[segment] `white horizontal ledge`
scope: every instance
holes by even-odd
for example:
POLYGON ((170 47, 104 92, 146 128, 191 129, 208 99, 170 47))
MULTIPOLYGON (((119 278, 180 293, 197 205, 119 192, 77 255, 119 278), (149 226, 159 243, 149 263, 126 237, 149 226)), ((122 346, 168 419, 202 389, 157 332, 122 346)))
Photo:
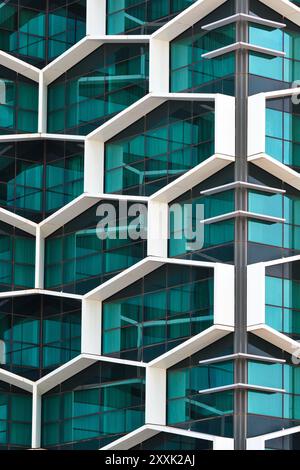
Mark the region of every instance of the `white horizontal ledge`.
POLYGON ((289 96, 296 95, 300 94, 300 88, 298 87, 294 88, 291 88, 280 90, 271 91, 263 93, 258 94, 261 95, 263 95, 268 101, 268 99, 272 99, 283 98, 289 96))
POLYGON ((229 438, 221 438, 217 436, 206 434, 174 427, 159 425, 151 424, 147 424, 120 438, 110 443, 104 447, 99 450, 104 451, 113 450, 117 451, 128 450, 142 443, 158 434, 163 433, 171 434, 188 437, 194 439, 206 440, 214 443, 218 440, 220 444, 223 443, 228 445, 223 447, 227 449, 229 443, 233 443, 233 440, 229 438))
POLYGON ((285 351, 290 354, 295 356, 295 357, 300 359, 300 343, 284 334, 265 324, 259 324, 248 327, 248 331, 254 334, 280 349, 285 351))
POLYGON ((152 201, 164 202, 168 203, 176 199, 191 188, 196 186, 211 176, 235 161, 235 158, 226 155, 216 154, 208 158, 198 165, 182 175, 172 182, 152 195, 149 199, 152 201))
POLYGON ((0 208, 0 221, 8 224, 26 232, 34 236, 36 235, 36 233, 38 225, 35 223, 25 218, 3 208, 0 208))
POLYGON ((202 27, 203 30, 211 31, 223 26, 237 22, 245 21, 263 25, 271 28, 278 29, 285 28, 287 24, 269 20, 264 18, 252 15, 241 13, 236 14, 228 17, 214 22, 203 26, 202 27))
POLYGON ((285 194, 286 192, 287 191, 277 188, 276 188, 245 182, 240 181, 236 181, 236 182, 231 183, 206 190, 200 192, 201 195, 211 195, 220 193, 224 191, 227 191, 235 189, 244 189, 255 190, 267 193, 274 193, 285 194))
POLYGON ((237 354, 232 354, 205 360, 199 361, 199 365, 206 365, 223 362, 225 361, 243 359, 247 360, 251 360, 260 362, 281 363, 285 363, 287 362, 285 360, 271 357, 268 357, 243 353, 235 353, 237 354))
POLYGON ((277 393, 284 393, 287 391, 284 389, 267 387, 249 384, 241 383, 238 383, 230 385, 217 387, 209 389, 201 390, 197 391, 200 395, 209 394, 219 393, 221 392, 233 390, 245 390, 256 391, 270 394, 277 393))
POLYGON ((290 263, 298 261, 300 261, 300 255, 296 255, 291 257, 281 258, 276 260, 266 261, 268 262, 259 263, 257 264, 262 264, 266 267, 273 266, 277 265, 290 263))
POLYGON ((173 93, 163 93, 159 94, 149 93, 116 115, 87 135, 87 140, 96 140, 102 142, 106 142, 119 133, 167 101, 171 100, 186 101, 201 101, 206 102, 215 101, 219 94, 213 94, 173 93))
POLYGON ((215 50, 204 54, 200 57, 207 59, 212 59, 231 52, 239 50, 246 50, 276 57, 285 57, 286 53, 281 51, 275 50, 254 45, 249 43, 241 42, 237 42, 232 44, 215 50))
POLYGON ((286 219, 282 218, 274 217, 240 210, 241 211, 236 211, 200 221, 200 223, 208 225, 224 221, 241 217, 246 218, 260 220, 271 223, 285 223, 286 219))
POLYGON ((214 325, 203 332, 193 337, 176 347, 159 357, 151 361, 148 365, 150 367, 154 367, 158 368, 167 369, 180 362, 190 356, 198 352, 213 343, 233 332, 235 328, 221 325, 214 325))
POLYGON ((32 392, 34 382, 28 379, 0 368, 0 380, 6 383, 17 387, 28 392, 32 392))
POLYGON ((42 221, 39 225, 43 238, 47 237, 64 225, 75 218, 80 215, 94 205, 104 201, 117 201, 140 202, 148 203, 148 197, 138 196, 131 196, 112 194, 99 193, 95 194, 91 193, 83 193, 72 201, 42 221))
POLYGON ((125 366, 129 366, 146 368, 147 364, 140 362, 120 359, 97 355, 82 353, 40 379, 35 383, 37 387, 38 391, 41 395, 46 393, 53 388, 58 385, 84 370, 90 366, 97 362, 103 362, 115 364, 120 364, 125 366))
POLYGON ((36 67, 1 50, 0 51, 0 65, 1 65, 22 75, 38 83, 40 78, 41 70, 36 67))
POLYGON ((281 180, 300 191, 300 174, 298 172, 272 157, 264 153, 261 153, 248 157, 248 162, 252 163, 281 180))
POLYGON ((291 21, 295 24, 300 26, 300 7, 288 0, 259 0, 263 3, 269 7, 282 15, 287 19, 291 21))

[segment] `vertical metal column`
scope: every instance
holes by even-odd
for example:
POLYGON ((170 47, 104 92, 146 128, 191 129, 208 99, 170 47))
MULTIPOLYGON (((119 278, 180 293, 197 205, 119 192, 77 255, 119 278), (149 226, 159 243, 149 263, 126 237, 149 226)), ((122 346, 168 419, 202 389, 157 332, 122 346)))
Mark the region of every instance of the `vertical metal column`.
MULTIPOLYGON (((236 220, 235 237, 235 333, 234 345, 235 353, 247 353, 247 241, 248 237, 247 222, 247 218, 239 218, 236 220)), ((248 176, 247 155, 247 140, 248 86, 248 53, 245 49, 236 52, 236 148, 235 181, 247 181, 248 176)), ((244 450, 246 447, 247 429, 247 391, 237 390, 234 396, 234 437, 236 450, 244 450)), ((236 383, 247 383, 247 361, 240 359, 235 362, 235 379, 236 383)), ((237 189, 235 198, 236 210, 247 210, 248 206, 248 194, 246 189, 237 189)), ((237 33, 237 41, 248 42, 248 22, 241 21, 236 23, 237 33)), ((235 0, 236 13, 249 13, 249 0, 235 0)))

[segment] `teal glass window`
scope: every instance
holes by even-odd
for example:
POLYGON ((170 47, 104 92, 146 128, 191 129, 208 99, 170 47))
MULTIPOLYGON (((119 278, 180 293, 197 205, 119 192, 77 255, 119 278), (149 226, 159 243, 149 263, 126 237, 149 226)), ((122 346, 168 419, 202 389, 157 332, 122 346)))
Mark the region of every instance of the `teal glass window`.
POLYGON ((0 48, 8 53, 17 57, 36 66, 42 67, 65 51, 85 36, 86 10, 86 0, 64 0, 60 2, 46 2, 46 0, 30 2, 24 2, 16 0, 9 0, 3 3, 0 13, 0 48))
POLYGON ((4 350, 1 360, 1 367, 16 374, 24 376, 32 380, 37 380, 51 370, 67 362, 80 353, 81 327, 81 306, 79 300, 37 295, 30 295, 10 298, 3 298, 0 307, 0 337, 4 350))
POLYGON ((71 134, 87 134, 136 101, 143 97, 148 92, 148 45, 138 44, 105 44, 62 75, 48 86, 48 132, 71 134))
POLYGON ((38 110, 38 83, 32 81, 17 73, 2 66, 0 66, 0 134, 11 134, 37 132, 38 110))
POLYGON ((49 9, 47 13, 48 27, 47 50, 47 62, 49 62, 63 53, 83 38, 86 34, 86 0, 65 0, 61 2, 54 2, 53 7, 51 2, 47 3, 49 9))
POLYGON ((254 362, 250 361, 248 365, 249 383, 262 386, 281 389, 285 392, 275 392, 271 393, 251 392, 248 393, 248 413, 269 416, 290 420, 294 420, 295 426, 300 417, 300 371, 299 367, 291 364, 275 364, 254 362))
POLYGON ((273 328, 291 337, 296 340, 300 340, 300 289, 299 262, 294 262, 286 265, 280 265, 275 268, 269 267, 266 270, 266 279, 265 283, 266 295, 266 323, 273 328))
POLYGON ((75 449, 98 449, 110 442, 142 426, 145 421, 145 369, 109 363, 97 363, 85 370, 44 395, 42 401, 42 448, 62 449, 68 445, 76 444, 75 449))
MULTIPOLYGON (((198 393, 200 391, 233 384, 234 382, 234 366, 233 361, 227 361, 203 365, 199 365, 199 361, 210 357, 210 353, 214 358, 218 349, 218 343, 194 355, 188 359, 170 368, 167 373, 167 421, 168 425, 187 429, 200 432, 204 432, 212 426, 214 430, 214 434, 230 437, 232 433, 231 421, 233 412, 233 392, 229 391, 210 393, 198 393), (217 348, 213 352, 214 346, 217 348)), ((227 345, 231 350, 230 340, 227 339, 227 345)), ((224 355, 220 352, 220 356, 224 355)))
POLYGON ((0 205, 6 209, 13 211, 22 216, 32 220, 38 222, 71 201, 83 192, 84 143, 55 141, 39 141, 12 142, 0 143, 0 205))
POLYGON ((137 216, 126 216, 133 204, 128 204, 125 216, 120 211, 119 203, 108 201, 115 212, 115 220, 110 219, 107 227, 113 235, 103 239, 98 236, 101 230, 97 226, 106 218, 96 214, 98 208, 99 212, 106 207, 106 202, 100 202, 92 207, 51 235, 46 239, 45 254, 45 287, 54 290, 77 293, 86 293, 114 275, 143 259, 146 253, 146 242, 145 237, 146 221, 141 218, 137 221, 137 216), (129 230, 136 230, 136 240, 129 236, 129 230))
POLYGON ((282 99, 274 99, 265 101, 267 105, 266 112, 266 153, 272 157, 299 172, 300 170, 300 140, 299 136, 300 122, 300 113, 297 105, 293 105, 292 101, 289 97, 282 99))
POLYGON ((265 259, 272 259, 284 256, 290 256, 300 250, 300 226, 299 209, 300 199, 297 190, 278 179, 268 174, 262 170, 250 167, 250 178, 252 182, 259 182, 263 185, 285 190, 284 194, 265 193, 261 191, 249 191, 248 198, 248 206, 250 212, 257 213, 267 216, 277 217, 285 220, 285 222, 267 222, 255 220, 248 221, 248 237, 250 245, 254 248, 258 244, 265 245, 265 259))
POLYGON ((231 219, 211 224, 201 224, 201 220, 208 219, 228 213, 233 212, 235 205, 235 195, 234 191, 226 191, 208 196, 200 194, 203 190, 216 187, 231 181, 232 166, 228 167, 181 196, 170 204, 170 229, 169 254, 171 257, 188 256, 192 259, 207 259, 208 254, 215 259, 226 261, 232 261, 233 257, 232 246, 234 238, 234 220, 231 219))
POLYGON ((193 4, 196 0, 177 0, 173 1, 165 0, 124 0, 120 1, 112 0, 107 0, 107 34, 150 34, 168 22, 177 14, 193 4))
POLYGON ((150 195, 175 179, 182 174, 214 154, 214 103, 188 102, 171 101, 162 105, 106 143, 105 148, 105 192, 110 193, 117 193, 135 195, 150 195))
POLYGON ((285 23, 287 27, 278 29, 252 23, 249 23, 249 43, 256 45, 286 53, 285 57, 279 57, 265 54, 249 52, 249 92, 252 94, 274 90, 289 88, 294 81, 298 79, 300 66, 300 57, 298 44, 300 36, 300 30, 298 26, 268 7, 255 0, 251 0, 250 5, 251 13, 270 20, 285 23))
POLYGON ((180 92, 187 91, 196 93, 201 92, 221 93, 234 95, 235 53, 228 53, 212 59, 202 57, 203 54, 216 50, 236 42, 236 37, 235 24, 227 25, 211 31, 202 30, 202 26, 228 16, 234 13, 234 7, 233 2, 226 2, 226 4, 220 7, 189 29, 173 40, 170 45, 171 53, 171 82, 170 86, 172 92, 180 92))
POLYGON ((31 445, 31 432, 32 410, 32 397, 30 393, 0 381, 0 450, 9 450, 28 449, 31 445))
POLYGON ((2 222, 0 224, 0 291, 7 291, 25 289, 34 287, 35 266, 35 238, 27 233, 2 222))
POLYGON ((181 266, 167 265, 155 271, 140 281, 103 302, 103 314, 102 318, 103 330, 102 342, 104 355, 146 362, 151 360, 213 325, 213 298, 214 290, 212 270, 199 268, 187 268, 183 271, 181 266))
MULTIPOLYGON (((267 359, 271 360, 275 358, 283 362, 278 362, 248 361, 248 383, 255 386, 268 387, 270 391, 254 390, 248 391, 248 437, 252 437, 294 427, 299 425, 299 399, 300 395, 299 376, 299 365, 294 364, 291 354, 284 351, 250 333, 248 337, 249 341, 248 346, 248 350, 249 354, 258 355, 267 359)), ((273 265, 272 269, 276 269, 278 267, 273 265)))

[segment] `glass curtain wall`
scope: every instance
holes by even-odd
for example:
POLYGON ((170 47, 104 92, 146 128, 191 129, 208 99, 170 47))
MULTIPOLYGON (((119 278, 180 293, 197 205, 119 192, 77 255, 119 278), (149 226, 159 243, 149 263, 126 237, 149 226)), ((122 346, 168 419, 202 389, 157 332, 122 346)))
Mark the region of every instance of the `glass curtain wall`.
POLYGON ((248 228, 249 252, 250 262, 264 261, 293 255, 299 253, 300 247, 300 227, 299 210, 300 198, 297 190, 260 169, 254 166, 250 165, 249 170, 250 182, 259 184, 284 190, 286 193, 270 193, 250 190, 248 196, 249 211, 252 212, 285 219, 285 222, 265 222, 262 220, 253 220, 248 222, 248 228))
POLYGON ((0 134, 15 134, 22 133, 37 132, 38 118, 38 83, 34 82, 19 74, 0 65, 0 134))
POLYGON ((0 450, 23 450, 28 449, 31 445, 32 410, 32 395, 25 391, 1 381, 0 382, 0 450))
POLYGON ((0 205, 5 208, 34 221, 38 222, 71 201, 83 192, 84 143, 56 141, 38 141, 10 142, 0 143, 0 205))
POLYGON ((235 24, 227 25, 211 31, 203 30, 202 26, 234 14, 234 1, 228 1, 209 15, 183 33, 172 41, 170 46, 171 50, 171 72, 170 87, 172 92, 219 93, 234 95, 235 91, 235 54, 231 53, 223 54, 215 58, 209 59, 201 57, 204 54, 216 50, 236 42, 236 31, 235 24))
POLYGON ((214 287, 212 270, 203 268, 196 268, 168 265, 154 271, 139 282, 128 287, 103 303, 103 315, 102 319, 103 331, 102 336, 103 354, 121 358, 146 362, 157 357, 191 337, 194 336, 213 325, 213 301, 214 287))
MULTIPOLYGON (((136 211, 133 216, 129 216, 127 211, 123 213, 117 202, 109 201, 110 206, 108 210, 107 203, 103 202, 95 205, 65 225, 46 239, 45 254, 45 288, 66 292, 81 294, 88 292, 121 271, 131 266, 146 256, 146 243, 145 236, 146 220, 140 217, 138 221, 136 211), (110 232, 102 238, 98 224, 103 222, 106 211, 113 209, 108 216, 106 227, 110 232), (130 230, 136 231, 136 238, 129 237, 130 230)), ((132 206, 132 203, 127 206, 128 212, 132 206)))
POLYGON ((107 0, 107 34, 151 34, 172 19, 176 15, 193 4, 197 0, 117 0, 107 0))
POLYGON ((206 365, 200 365, 199 361, 221 356, 232 353, 232 335, 208 347, 196 354, 168 369, 167 378, 167 421, 168 425, 193 431, 206 433, 228 437, 232 437, 233 429, 232 430, 233 400, 233 391, 228 391, 212 393, 198 393, 201 391, 205 391, 211 388, 233 384, 234 380, 234 365, 232 361, 227 361, 206 365))
POLYGON ((0 304, 0 338, 2 355, 0 359, 1 367, 9 371, 36 381, 50 371, 68 361, 80 353, 81 327, 81 306, 80 301, 39 295, 30 295, 10 298, 2 298, 0 304))
POLYGON ((48 132, 53 133, 75 134, 86 135, 121 111, 141 98, 148 92, 148 45, 138 44, 105 44, 99 48, 65 73, 48 86, 48 132))
POLYGON ((292 363, 292 356, 259 338, 251 334, 249 336, 249 354, 255 354, 271 358, 275 358, 283 361, 283 363, 273 362, 264 362, 248 361, 248 383, 270 388, 275 390, 270 392, 248 391, 248 437, 256 436, 297 426, 299 426, 300 410, 300 393, 299 366, 292 363))
POLYGON ((201 191, 223 185, 232 182, 233 176, 233 168, 231 165, 226 168, 184 194, 170 204, 170 227, 169 256, 174 257, 181 257, 198 260, 206 261, 210 260, 217 261, 233 262, 234 219, 210 224, 200 224, 201 220, 208 219, 234 211, 235 205, 234 190, 226 191, 209 196, 205 195, 201 195, 201 191), (186 229, 190 225, 192 230, 188 233, 186 229), (182 219, 186 222, 184 224, 180 223, 182 219))
POLYGON ((162 105, 106 143, 105 148, 105 192, 112 193, 147 196, 152 194, 174 180, 179 176, 214 154, 214 103, 188 102, 171 101, 162 105))
POLYGON ((291 88, 293 82, 299 78, 300 66, 300 54, 299 50, 300 38, 300 32, 298 26, 257 0, 250 0, 250 12, 255 15, 274 21, 286 24, 286 28, 272 28, 256 24, 249 23, 249 43, 285 53, 285 57, 278 57, 265 54, 249 52, 249 95, 274 90, 291 88))
POLYGON ((86 35, 86 0, 65 0, 57 2, 42 0, 27 1, 21 0, 7 0, 1 2, 0 15, 0 49, 1 49, 35 66, 42 67, 65 51, 86 35))
POLYGON ((68 450, 96 450, 142 426, 145 420, 145 369, 109 363, 96 363, 44 395, 42 399, 42 447, 47 449, 68 450))

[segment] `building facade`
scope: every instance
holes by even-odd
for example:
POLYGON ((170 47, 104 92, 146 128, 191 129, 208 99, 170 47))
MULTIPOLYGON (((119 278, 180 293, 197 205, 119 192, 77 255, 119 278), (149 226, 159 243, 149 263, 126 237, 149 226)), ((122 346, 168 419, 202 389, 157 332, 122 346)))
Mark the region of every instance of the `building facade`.
POLYGON ((280 0, 8 0, 0 6, 0 449, 115 450, 228 450, 300 449, 300 443, 300 302, 300 77, 300 1, 280 0))

